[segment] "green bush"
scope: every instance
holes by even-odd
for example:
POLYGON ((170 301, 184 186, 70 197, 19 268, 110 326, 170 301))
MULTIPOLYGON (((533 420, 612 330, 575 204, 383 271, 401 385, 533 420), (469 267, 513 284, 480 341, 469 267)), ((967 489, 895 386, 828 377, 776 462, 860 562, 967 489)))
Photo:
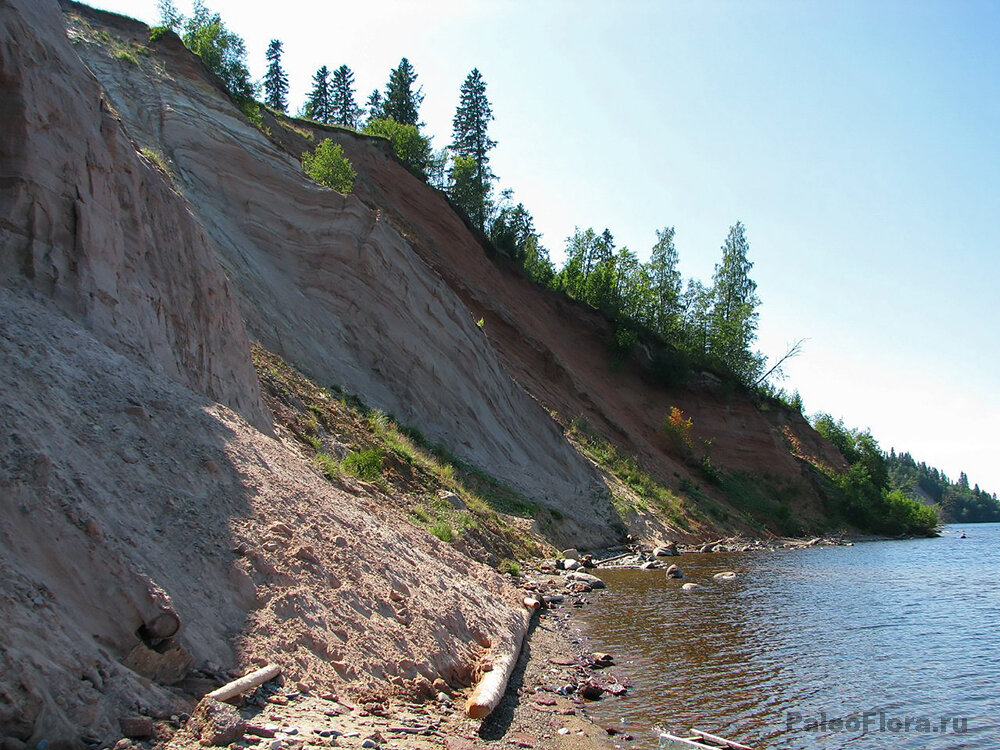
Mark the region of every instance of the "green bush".
POLYGON ((302 161, 303 169, 308 176, 317 182, 345 194, 350 193, 353 189, 356 172, 351 163, 344 154, 341 145, 333 143, 332 139, 324 139, 312 153, 307 152, 303 154, 302 161))
POLYGON ((939 521, 937 513, 934 507, 924 505, 914 499, 909 497, 900 489, 883 493, 882 504, 887 531, 891 533, 932 534, 937 527, 939 521))
POLYGON ((430 140, 420 134, 418 129, 415 125, 402 124, 391 119, 378 119, 370 121, 361 131, 366 134, 384 137, 390 141, 397 157, 406 164, 423 173, 431 156, 430 140))
POLYGON ((454 533, 448 521, 440 520, 431 525, 429 529, 430 533, 437 537, 439 539, 444 542, 449 543, 454 540, 454 533))
POLYGON ((520 565, 515 561, 508 559, 504 559, 498 567, 498 571, 515 577, 520 575, 520 565))
POLYGON ((139 61, 134 51, 130 47, 122 45, 115 48, 113 54, 114 59, 125 62, 127 62, 137 67, 139 66, 139 61))
POLYGON ((186 47, 201 58, 204 64, 221 79, 223 84, 241 107, 254 99, 257 87, 252 81, 246 62, 246 47, 243 39, 228 29, 218 13, 212 13, 201 0, 196 0, 191 17, 186 20, 182 39, 186 47))
POLYGON ((380 478, 383 466, 383 454, 375 448, 351 453, 340 463, 343 471, 365 481, 374 481, 380 478))
POLYGON ((340 465, 334 457, 328 453, 318 450, 322 445, 319 441, 313 444, 317 451, 314 461, 316 465, 327 479, 334 480, 340 476, 340 465))

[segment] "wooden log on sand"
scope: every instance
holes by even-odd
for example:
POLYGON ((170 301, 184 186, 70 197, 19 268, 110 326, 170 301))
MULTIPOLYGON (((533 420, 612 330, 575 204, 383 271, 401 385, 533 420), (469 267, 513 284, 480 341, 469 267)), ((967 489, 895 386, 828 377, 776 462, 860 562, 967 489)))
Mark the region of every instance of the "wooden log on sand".
POLYGON ((282 670, 276 665, 269 665, 235 680, 209 693, 206 697, 219 701, 226 701, 242 693, 255 688, 278 676, 282 670))
POLYGON ((475 719, 485 718, 496 708, 503 696, 508 682, 518 660, 522 644, 529 625, 532 610, 520 608, 514 630, 509 641, 499 645, 495 644, 492 654, 492 669, 483 676, 467 701, 466 712, 469 717, 475 719))

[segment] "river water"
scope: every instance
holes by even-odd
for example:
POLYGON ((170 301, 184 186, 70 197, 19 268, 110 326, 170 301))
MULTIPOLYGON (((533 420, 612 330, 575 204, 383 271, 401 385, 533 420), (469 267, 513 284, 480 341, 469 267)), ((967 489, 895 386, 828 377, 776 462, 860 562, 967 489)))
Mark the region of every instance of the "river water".
POLYGON ((609 570, 599 572, 609 588, 576 615, 596 650, 610 651, 635 685, 629 697, 596 702, 589 709, 603 724, 624 722, 643 746, 656 746, 652 726, 679 732, 694 727, 761 748, 943 749, 1000 747, 1000 523, 946 527, 941 538, 861 543, 851 547, 822 547, 766 553, 684 555, 676 559, 686 575, 683 581, 667 579, 663 571, 609 570), (734 582, 714 581, 714 572, 736 571, 734 582), (687 581, 703 584, 704 590, 685 592, 679 586, 687 581))

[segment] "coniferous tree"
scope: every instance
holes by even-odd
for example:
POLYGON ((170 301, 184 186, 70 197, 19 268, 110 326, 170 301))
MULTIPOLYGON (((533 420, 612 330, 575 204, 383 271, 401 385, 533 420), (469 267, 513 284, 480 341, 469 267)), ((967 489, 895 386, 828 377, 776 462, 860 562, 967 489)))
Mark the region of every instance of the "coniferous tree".
POLYGON ((753 265, 748 259, 749 245, 742 222, 738 222, 730 230, 722 249, 723 255, 721 263, 716 265, 713 277, 713 301, 709 343, 711 356, 746 384, 754 383, 763 364, 761 357, 752 351, 758 323, 757 307, 761 303, 756 294, 756 284, 749 275, 753 265))
POLYGON ((272 39, 269 45, 266 54, 268 66, 263 83, 265 98, 265 104, 281 112, 287 112, 287 96, 289 87, 287 75, 281 67, 282 44, 278 39, 272 39))
POLYGON ((328 123, 332 121, 333 110, 328 68, 324 64, 313 76, 313 88, 308 96, 305 108, 305 116, 321 123, 328 123))
POLYGON ((470 198, 473 203, 466 208, 470 218, 481 229, 485 229, 486 219, 489 213, 490 195, 495 177, 489 168, 489 151, 497 145, 487 134, 489 122, 494 119, 489 101, 486 97, 485 84, 478 69, 472 69, 461 88, 460 102, 453 119, 453 140, 451 148, 457 155, 472 159, 475 167, 470 198))
POLYGON ((385 119, 384 102, 381 92, 376 88, 369 96, 366 103, 367 117, 367 122, 370 123, 376 120, 385 119))
POLYGON ((422 89, 413 90, 417 75, 408 60, 404 57, 397 68, 391 71, 389 80, 387 84, 383 104, 382 117, 377 119, 390 118, 400 123, 419 127, 423 124, 419 120, 419 108, 423 100, 422 89))
POLYGON ((331 96, 332 122, 353 129, 358 127, 362 111, 355 101, 354 74, 347 65, 341 65, 333 74, 331 96))

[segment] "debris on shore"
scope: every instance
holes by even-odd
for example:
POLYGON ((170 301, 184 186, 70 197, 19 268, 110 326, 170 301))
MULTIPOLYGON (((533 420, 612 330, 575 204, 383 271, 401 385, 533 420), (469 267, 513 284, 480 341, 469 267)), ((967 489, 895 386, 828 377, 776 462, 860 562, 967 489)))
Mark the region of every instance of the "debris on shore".
MULTIPOLYGON (((598 554, 588 556, 593 567, 616 568, 670 569, 674 564, 668 558, 689 554, 767 552, 804 549, 814 547, 853 546, 854 541, 840 537, 814 537, 807 539, 785 538, 758 539, 738 536, 693 544, 684 544, 674 541, 657 544, 634 544, 605 550, 598 554)), ((559 568, 563 560, 549 561, 553 567, 559 568)))

